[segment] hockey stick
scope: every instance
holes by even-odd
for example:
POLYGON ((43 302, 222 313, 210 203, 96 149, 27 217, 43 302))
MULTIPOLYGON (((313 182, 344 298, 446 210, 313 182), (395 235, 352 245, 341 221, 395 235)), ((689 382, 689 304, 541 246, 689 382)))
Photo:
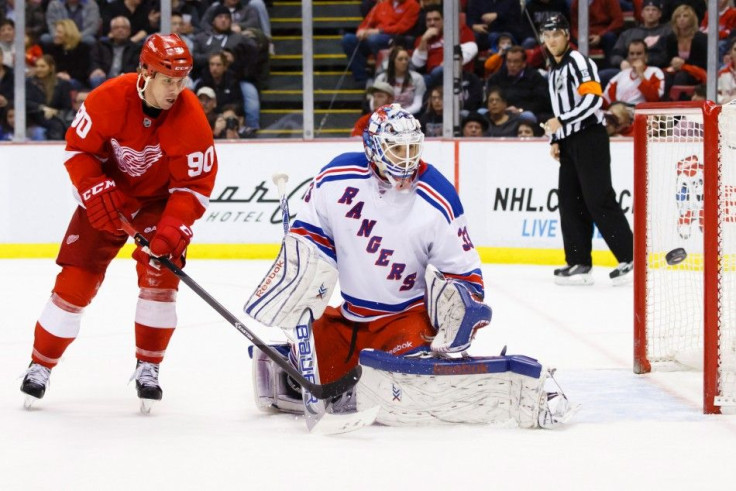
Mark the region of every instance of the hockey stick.
MULTIPOLYGON (((304 406, 305 421, 309 432, 324 434, 336 434, 353 431, 372 424, 378 416, 379 406, 366 410, 340 414, 335 414, 328 411, 325 401, 313 397, 308 387, 302 386, 302 399, 304 406)), ((304 309, 295 330, 298 343, 300 347, 297 354, 298 364, 304 377, 318 377, 318 366, 313 332, 311 327, 313 319, 311 309, 304 309), (305 345, 309 349, 301 349, 305 345)), ((288 202, 285 186, 288 181, 288 175, 279 171, 271 177, 278 188, 284 235, 288 235, 290 218, 288 202)))
MULTIPOLYGON (((358 365, 341 379, 325 384, 316 384, 306 379, 289 361, 285 359, 273 348, 267 344, 258 337, 186 273, 166 257, 150 256, 177 276, 201 298, 255 345, 292 377, 298 384, 305 388, 317 399, 325 399, 340 395, 355 385, 361 376, 362 370, 358 365)), ((124 231, 134 239, 135 243, 143 248, 146 253, 150 255, 149 241, 133 227, 126 217, 121 214, 120 217, 124 231)))

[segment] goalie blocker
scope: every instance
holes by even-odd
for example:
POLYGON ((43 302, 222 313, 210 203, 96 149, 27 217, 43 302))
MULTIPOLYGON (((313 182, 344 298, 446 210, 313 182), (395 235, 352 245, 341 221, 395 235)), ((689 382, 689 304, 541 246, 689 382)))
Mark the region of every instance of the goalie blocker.
MULTIPOLYGON (((550 428, 567 422, 574 413, 566 397, 554 380, 552 373, 532 358, 520 355, 454 358, 437 358, 428 356, 400 357, 381 351, 366 349, 360 353, 360 363, 363 368, 363 375, 353 391, 330 402, 335 413, 381 407, 376 422, 392 426, 410 426, 457 423, 513 425, 523 428, 550 428)), ((264 411, 275 410, 296 413, 302 413, 301 395, 280 367, 263 356, 256 347, 248 350, 253 360, 253 382, 257 407, 264 411)), ((288 348, 285 344, 280 350, 284 356, 288 356, 288 348)))

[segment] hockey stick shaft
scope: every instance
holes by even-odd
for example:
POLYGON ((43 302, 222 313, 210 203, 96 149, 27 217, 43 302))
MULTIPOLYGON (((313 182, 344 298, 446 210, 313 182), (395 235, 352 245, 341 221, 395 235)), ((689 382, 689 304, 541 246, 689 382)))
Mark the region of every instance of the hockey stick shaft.
MULTIPOLYGON (((273 348, 263 341, 257 336, 186 273, 168 258, 151 256, 157 261, 172 272, 201 298, 255 345, 292 377, 298 384, 305 388, 318 399, 327 399, 341 394, 356 384, 363 370, 358 366, 340 379, 326 384, 316 384, 309 381, 287 360, 273 348)), ((127 219, 121 215, 121 219, 124 231, 134 239, 135 243, 143 248, 150 255, 149 242, 143 235, 136 231, 127 219)))

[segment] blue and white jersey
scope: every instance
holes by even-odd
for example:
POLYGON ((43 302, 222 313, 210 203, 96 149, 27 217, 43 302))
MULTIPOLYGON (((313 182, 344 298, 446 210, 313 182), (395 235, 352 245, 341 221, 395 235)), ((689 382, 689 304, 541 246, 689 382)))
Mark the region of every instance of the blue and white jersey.
POLYGON ((454 187, 436 168, 423 162, 419 166, 417 182, 410 192, 396 192, 377 178, 364 153, 343 153, 321 170, 311 183, 290 231, 309 240, 328 258, 336 264, 339 272, 339 282, 343 299, 342 312, 346 318, 357 321, 366 321, 403 312, 424 304, 425 278, 426 265, 431 264, 449 276, 467 281, 482 297, 483 283, 479 256, 470 239, 462 206, 454 187))

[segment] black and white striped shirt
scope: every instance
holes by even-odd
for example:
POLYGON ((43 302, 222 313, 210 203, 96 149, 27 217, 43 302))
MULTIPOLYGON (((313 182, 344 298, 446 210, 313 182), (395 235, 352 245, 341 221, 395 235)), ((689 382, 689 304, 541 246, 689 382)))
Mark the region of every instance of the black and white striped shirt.
POLYGON ((554 114, 562 124, 561 128, 551 136, 554 143, 593 124, 603 124, 604 118, 602 107, 603 101, 600 80, 595 63, 576 50, 569 49, 558 64, 553 59, 548 78, 548 86, 554 114))

